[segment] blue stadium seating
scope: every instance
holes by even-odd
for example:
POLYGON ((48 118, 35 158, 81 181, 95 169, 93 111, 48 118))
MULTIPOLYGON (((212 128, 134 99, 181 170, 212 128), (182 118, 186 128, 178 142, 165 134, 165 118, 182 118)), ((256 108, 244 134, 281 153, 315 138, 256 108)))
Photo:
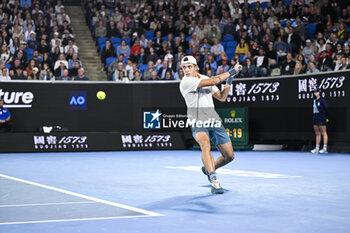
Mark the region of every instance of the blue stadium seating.
POLYGON ((32 60, 33 56, 34 50, 29 48, 25 48, 27 49, 24 49, 27 54, 27 63, 31 58, 32 60))
POLYGON ((119 43, 120 45, 121 41, 121 38, 116 37, 112 37, 110 40, 112 44, 119 43))
POLYGON ((131 46, 130 45, 131 38, 125 37, 123 37, 122 40, 125 40, 127 44, 127 45, 131 46))
POLYGON ((230 48, 235 48, 237 45, 238 44, 237 41, 229 41, 225 43, 225 49, 230 48))
POLYGON ((308 24, 306 25, 305 26, 306 38, 309 39, 315 38, 314 37, 314 35, 316 31, 316 24, 308 24))
POLYGON ((145 34, 145 36, 149 41, 151 37, 154 37, 154 31, 146 31, 145 34))
POLYGON ((107 37, 99 37, 97 41, 98 45, 103 44, 105 44, 107 39, 109 38, 107 37))
POLYGON ((100 44, 98 45, 100 50, 100 53, 102 53, 104 46, 105 48, 105 43, 100 44))
POLYGON ((143 65, 138 65, 138 68, 141 72, 143 76, 144 72, 148 67, 148 65, 146 64, 141 64, 143 65))
POLYGON ((192 36, 187 36, 186 39, 187 42, 192 39, 192 36))
POLYGON ((106 64, 107 69, 108 67, 113 61, 117 60, 117 57, 108 57, 105 62, 106 64))
POLYGON ((226 41, 225 42, 229 41, 233 41, 234 40, 234 36, 232 35, 225 35, 222 37, 222 41, 226 41))

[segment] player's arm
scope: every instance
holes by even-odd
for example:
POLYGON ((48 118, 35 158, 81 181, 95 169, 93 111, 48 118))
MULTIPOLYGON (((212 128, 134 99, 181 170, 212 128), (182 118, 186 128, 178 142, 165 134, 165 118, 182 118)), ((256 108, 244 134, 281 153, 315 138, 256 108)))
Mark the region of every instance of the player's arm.
POLYGON ((230 87, 230 85, 229 84, 225 84, 225 85, 222 91, 220 91, 220 90, 214 93, 213 96, 215 98, 221 102, 225 102, 225 101, 227 98, 229 93, 230 87))
POLYGON ((213 86, 219 84, 224 81, 228 78, 230 77, 230 73, 229 72, 225 72, 225 73, 215 76, 209 79, 205 79, 201 80, 198 86, 198 88, 209 86, 213 86))
POLYGON ((242 70, 242 66, 236 64, 235 69, 237 68, 238 71, 234 74, 230 75, 230 76, 226 81, 226 85, 224 87, 222 91, 218 91, 213 94, 213 97, 222 102, 226 102, 225 101, 227 98, 229 93, 230 87, 232 83, 235 76, 238 75, 239 71, 242 70))
POLYGON ((207 86, 213 86, 219 84, 232 76, 233 79, 233 76, 237 75, 240 70, 242 70, 242 66, 237 64, 236 63, 235 67, 231 68, 229 71, 219 75, 213 77, 209 79, 205 79, 201 80, 198 86, 198 88, 204 87, 207 86))

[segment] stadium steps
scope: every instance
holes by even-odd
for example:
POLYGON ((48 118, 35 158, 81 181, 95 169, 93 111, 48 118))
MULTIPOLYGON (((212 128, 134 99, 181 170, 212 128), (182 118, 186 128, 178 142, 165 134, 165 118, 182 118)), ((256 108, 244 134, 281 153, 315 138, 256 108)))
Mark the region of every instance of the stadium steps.
POLYGON ((82 62, 85 73, 89 80, 102 81, 107 80, 106 72, 102 70, 103 67, 101 61, 100 56, 97 51, 96 44, 93 38, 92 38, 90 30, 86 24, 83 12, 80 6, 70 6, 66 8, 66 13, 70 16, 71 20, 71 26, 73 30, 75 38, 76 43, 79 48, 79 58, 82 62))

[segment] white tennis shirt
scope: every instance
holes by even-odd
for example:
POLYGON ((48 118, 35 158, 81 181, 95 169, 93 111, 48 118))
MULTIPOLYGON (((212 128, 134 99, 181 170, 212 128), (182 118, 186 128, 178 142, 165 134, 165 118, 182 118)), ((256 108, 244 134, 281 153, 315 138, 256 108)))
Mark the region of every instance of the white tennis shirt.
POLYGON ((204 79, 209 79, 209 77, 204 75, 200 75, 200 78, 192 77, 188 77, 184 76, 180 83, 180 91, 185 100, 188 110, 188 117, 191 118, 191 116, 199 120, 206 120, 212 118, 216 119, 220 119, 216 113, 212 95, 220 89, 216 86, 209 86, 198 88, 200 81, 204 79))

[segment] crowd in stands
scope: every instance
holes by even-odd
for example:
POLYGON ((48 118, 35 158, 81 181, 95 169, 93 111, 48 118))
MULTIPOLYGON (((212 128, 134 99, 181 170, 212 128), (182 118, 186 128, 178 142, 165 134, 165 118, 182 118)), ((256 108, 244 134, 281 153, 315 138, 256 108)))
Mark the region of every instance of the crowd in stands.
POLYGON ((180 79, 184 76, 179 64, 181 58, 186 55, 192 55, 196 57, 201 73, 211 76, 227 71, 232 64, 240 63, 244 65, 244 70, 240 73, 240 77, 258 77, 282 75, 291 75, 349 69, 350 53, 350 38, 348 34, 350 25, 350 6, 346 0, 287 0, 268 2, 256 2, 249 4, 247 0, 243 2, 235 0, 201 0, 197 1, 183 0, 143 0, 132 2, 130 7, 122 1, 106 0, 86 0, 85 5, 85 16, 96 40, 104 66, 110 80, 120 81, 137 80, 169 80, 180 79))
POLYGON ((78 53, 79 49, 75 43, 70 18, 67 14, 61 0, 1 0, 0 7, 0 21, 1 29, 0 44, 1 48, 0 55, 0 80, 87 80, 78 53))

